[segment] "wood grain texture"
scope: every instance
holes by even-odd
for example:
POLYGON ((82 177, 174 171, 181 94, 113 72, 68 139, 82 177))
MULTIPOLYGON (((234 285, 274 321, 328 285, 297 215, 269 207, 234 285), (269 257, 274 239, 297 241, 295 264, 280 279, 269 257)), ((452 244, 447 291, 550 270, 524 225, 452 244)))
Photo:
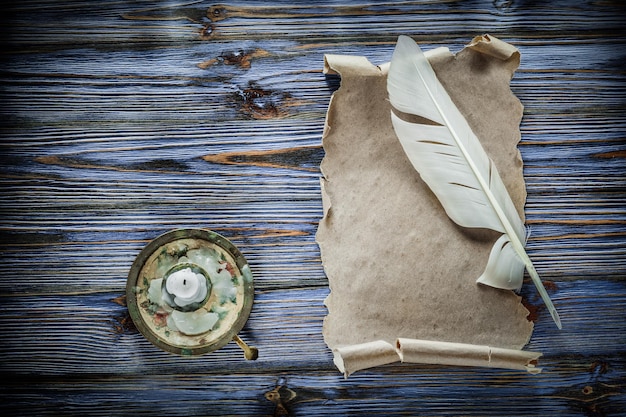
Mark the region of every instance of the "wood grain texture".
POLYGON ((5 415, 401 415, 620 416, 626 412, 624 345, 626 341, 626 86, 624 4, 616 1, 577 2, 485 1, 334 2, 251 1, 223 4, 204 2, 45 1, 29 0, 6 5, 0 20, 3 45, 0 74, 0 365, 3 375, 0 409, 5 415), (321 334, 328 288, 314 236, 322 211, 319 185, 322 135, 326 107, 340 79, 321 74, 324 53, 365 55, 376 65, 389 61, 397 35, 410 34, 427 49, 443 45, 457 51, 474 36, 488 32, 520 48, 522 64, 511 87, 525 106, 520 147, 528 193, 526 217, 532 233, 527 248, 563 319, 564 330, 558 333, 530 284, 521 291, 537 327, 527 348, 544 352, 544 373, 533 376, 510 371, 394 364, 344 378, 335 369, 321 334), (143 246, 159 234, 178 227, 209 228, 229 237, 249 260, 255 279, 255 306, 241 337, 260 348, 260 360, 248 363, 234 344, 199 358, 182 358, 158 350, 139 334, 128 317, 123 298, 128 269, 143 246))

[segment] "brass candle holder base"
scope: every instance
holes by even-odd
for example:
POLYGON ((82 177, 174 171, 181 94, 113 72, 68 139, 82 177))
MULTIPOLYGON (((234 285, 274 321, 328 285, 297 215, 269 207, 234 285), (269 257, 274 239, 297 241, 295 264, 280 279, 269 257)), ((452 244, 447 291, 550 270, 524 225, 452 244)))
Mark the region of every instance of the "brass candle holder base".
POLYGON ((182 355, 197 355, 217 350, 233 340, 242 348, 246 359, 255 360, 258 356, 258 350, 245 344, 238 335, 245 324, 251 311, 254 296, 253 279, 248 263, 236 247, 224 237, 214 232, 200 229, 180 229, 163 234, 152 241, 140 252, 130 270, 126 286, 127 303, 130 315, 138 330, 152 343, 163 350, 182 355))

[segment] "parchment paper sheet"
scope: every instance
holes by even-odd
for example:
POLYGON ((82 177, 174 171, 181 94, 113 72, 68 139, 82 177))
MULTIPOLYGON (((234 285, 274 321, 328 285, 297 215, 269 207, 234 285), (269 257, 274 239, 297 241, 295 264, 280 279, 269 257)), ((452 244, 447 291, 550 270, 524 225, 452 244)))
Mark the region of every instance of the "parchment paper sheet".
MULTIPOLYGON (((411 165, 393 131, 386 89, 386 65, 376 67, 363 57, 326 55, 324 72, 341 74, 341 85, 332 98, 328 110, 323 142, 325 156, 321 164, 324 216, 319 225, 317 238, 331 291, 326 301, 328 312, 324 325, 324 339, 335 355, 335 363, 346 376, 357 370, 402 360, 411 362, 505 367, 539 372, 533 365, 540 354, 519 351, 530 338, 534 324, 527 320, 528 311, 513 292, 476 284, 475 280, 483 272, 491 247, 499 235, 489 231, 460 228, 449 219, 435 197, 411 165)), ((494 161, 521 215, 526 198, 521 158, 517 149, 523 106, 510 90, 509 83, 519 64, 519 52, 510 45, 487 35, 477 38, 455 56, 443 47, 426 53, 438 77, 494 161)))

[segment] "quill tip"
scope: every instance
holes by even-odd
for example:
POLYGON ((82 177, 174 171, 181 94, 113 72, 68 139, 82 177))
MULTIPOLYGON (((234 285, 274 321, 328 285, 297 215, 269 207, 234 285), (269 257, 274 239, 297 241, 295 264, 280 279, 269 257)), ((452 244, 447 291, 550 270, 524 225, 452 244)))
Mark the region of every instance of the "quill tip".
POLYGON ((554 307, 550 308, 550 313, 558 329, 561 330, 562 328, 562 326, 560 318, 558 313, 554 307))

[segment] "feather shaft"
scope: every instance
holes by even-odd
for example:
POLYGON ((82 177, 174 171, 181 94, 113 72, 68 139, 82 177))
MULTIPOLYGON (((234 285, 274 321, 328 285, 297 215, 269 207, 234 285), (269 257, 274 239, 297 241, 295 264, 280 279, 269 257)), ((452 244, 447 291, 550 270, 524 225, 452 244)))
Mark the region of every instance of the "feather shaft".
MULTIPOLYGON (((498 231, 507 236, 507 243, 500 242, 494 256, 490 256, 490 262, 498 262, 498 256, 504 256, 502 248, 510 243, 515 254, 502 259, 523 263, 558 328, 562 328, 560 318, 531 260, 525 250, 524 225, 493 163, 488 157, 478 139, 450 98, 417 44, 410 37, 400 36, 392 58, 388 76, 388 91, 392 106, 399 111, 423 117, 437 123, 437 127, 404 121, 392 111, 391 117, 397 135, 407 155, 418 172, 438 198, 449 217, 459 225, 467 227, 483 227, 498 231)), ((517 273, 518 269, 511 267, 507 275, 509 280, 513 279, 521 285, 522 276, 517 273)), ((492 277, 483 279, 488 270, 497 275, 500 270, 489 266, 478 281, 494 286, 491 282, 492 277)))

